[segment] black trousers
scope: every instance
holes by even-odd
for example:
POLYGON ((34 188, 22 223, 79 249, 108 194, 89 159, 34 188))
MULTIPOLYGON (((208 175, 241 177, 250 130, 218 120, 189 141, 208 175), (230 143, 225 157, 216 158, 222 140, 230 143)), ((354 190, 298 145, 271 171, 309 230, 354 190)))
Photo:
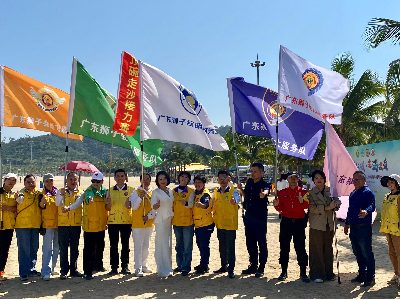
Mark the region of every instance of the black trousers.
POLYGON ((68 272, 73 273, 77 271, 77 261, 79 254, 79 249, 78 251, 80 237, 81 233, 81 226, 59 226, 58 229, 59 248, 60 258, 60 273, 66 276, 68 272), (68 248, 70 248, 70 262, 68 259, 68 248))
POLYGON ((280 227, 279 241, 280 243, 280 255, 279 262, 283 268, 287 268, 289 260, 290 246, 291 241, 293 236, 294 247, 296 252, 298 264, 301 268, 305 268, 308 264, 308 256, 305 247, 305 218, 296 219, 288 218, 282 216, 280 227))
POLYGON ((98 232, 84 232, 84 239, 83 262, 84 275, 92 275, 93 271, 97 271, 103 269, 103 259, 105 231, 98 232))
POLYGON ((132 230, 131 224, 108 224, 108 231, 110 243, 110 263, 112 270, 117 270, 119 265, 119 255, 118 251, 119 237, 121 237, 121 242, 122 246, 121 253, 121 266, 123 269, 128 267, 129 261, 129 251, 130 253, 129 245, 129 241, 132 230))
POLYGON ((233 272, 235 267, 235 248, 236 230, 217 229, 217 237, 219 241, 219 248, 221 264, 222 267, 227 267, 227 268, 229 272, 233 272))
POLYGON ((4 271, 5 267, 8 257, 9 250, 12 240, 14 229, 6 229, 4 230, 0 230, 0 272, 4 271))
POLYGON ((266 235, 267 235, 267 224, 266 220, 260 221, 250 217, 252 216, 246 216, 244 219, 245 230, 246 242, 247 250, 249 254, 249 261, 251 266, 258 267, 258 265, 260 269, 264 269, 266 264, 268 255, 266 235))

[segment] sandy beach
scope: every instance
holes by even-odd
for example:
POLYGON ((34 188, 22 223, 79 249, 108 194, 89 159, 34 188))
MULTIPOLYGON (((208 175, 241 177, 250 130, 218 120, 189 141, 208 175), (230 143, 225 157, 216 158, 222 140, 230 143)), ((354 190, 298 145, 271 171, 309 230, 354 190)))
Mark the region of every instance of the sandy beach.
MULTIPOLYGON (((252 276, 241 276, 240 272, 248 266, 248 256, 246 248, 243 223, 239 217, 239 228, 236 241, 236 279, 229 279, 226 275, 216 275, 211 272, 220 267, 217 235, 215 230, 211 239, 211 252, 210 273, 198 276, 192 272, 186 278, 179 275, 166 279, 162 279, 153 274, 146 275, 142 278, 137 278, 132 275, 116 275, 111 277, 105 272, 96 274, 93 280, 89 281, 79 278, 75 278, 62 281, 56 277, 46 282, 37 277, 22 283, 18 276, 18 253, 15 232, 13 239, 6 268, 6 274, 10 279, 0 283, 0 297, 5 298, 395 298, 399 296, 396 286, 390 286, 386 283, 393 275, 392 267, 387 253, 387 245, 385 236, 379 234, 379 223, 374 224, 373 248, 376 262, 376 285, 368 289, 362 288, 350 281, 357 273, 357 264, 351 250, 350 240, 343 232, 343 224, 339 224, 338 234, 341 285, 336 281, 321 283, 304 283, 299 280, 299 268, 297 264, 293 244, 291 249, 288 280, 284 282, 278 282, 276 278, 280 275, 279 254, 279 220, 276 210, 271 206, 269 210, 268 237, 267 237, 269 253, 265 276, 259 279, 252 276)), ((154 231, 150 247, 149 266, 154 272, 156 269, 154 258, 154 231)), ((109 272, 109 240, 106 232, 106 245, 104 253, 104 266, 109 272)), ((199 252, 194 241, 192 267, 199 263, 199 252)), ((82 271, 83 234, 80 241, 80 253, 78 261, 78 270, 82 271)), ((39 245, 37 268, 40 272, 42 250, 41 252, 42 236, 39 245)), ((90 177, 83 177, 81 181, 82 187, 86 188, 89 184, 90 177)), ((131 239, 130 268, 133 271, 133 243, 131 239)), ((129 184, 136 187, 139 183, 138 178, 129 178, 129 184)), ((62 177, 56 177, 55 186, 62 186, 62 177)), ((175 267, 175 252, 173 248, 173 267, 175 267)), ((22 184, 18 183, 15 190, 21 188, 22 184)), ((106 179, 105 186, 109 185, 106 179)), ((210 187, 216 186, 212 183, 210 187)))

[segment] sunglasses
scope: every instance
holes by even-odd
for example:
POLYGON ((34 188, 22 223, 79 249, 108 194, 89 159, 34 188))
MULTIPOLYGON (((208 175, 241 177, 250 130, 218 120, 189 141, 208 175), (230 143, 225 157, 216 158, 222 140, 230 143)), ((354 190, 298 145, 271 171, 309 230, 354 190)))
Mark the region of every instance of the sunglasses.
POLYGON ((100 183, 103 181, 101 180, 94 180, 94 179, 90 181, 93 183, 100 183))

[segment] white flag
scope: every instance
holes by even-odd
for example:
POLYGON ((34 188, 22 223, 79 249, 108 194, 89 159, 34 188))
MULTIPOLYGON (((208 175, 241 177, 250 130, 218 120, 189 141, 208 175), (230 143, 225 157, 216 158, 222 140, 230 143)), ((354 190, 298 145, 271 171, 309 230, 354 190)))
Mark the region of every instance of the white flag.
POLYGON ((326 120, 332 124, 341 124, 341 117, 343 110, 342 101, 349 91, 349 81, 340 74, 336 72, 317 66, 297 55, 285 47, 280 46, 279 69, 279 100, 282 105, 309 115, 322 121, 326 120))
POLYGON ((195 144, 211 150, 218 151, 230 150, 222 136, 217 133, 216 128, 211 122, 204 108, 196 98, 195 94, 182 85, 173 78, 153 66, 140 62, 141 94, 141 140, 154 139, 158 139, 176 142, 195 144))

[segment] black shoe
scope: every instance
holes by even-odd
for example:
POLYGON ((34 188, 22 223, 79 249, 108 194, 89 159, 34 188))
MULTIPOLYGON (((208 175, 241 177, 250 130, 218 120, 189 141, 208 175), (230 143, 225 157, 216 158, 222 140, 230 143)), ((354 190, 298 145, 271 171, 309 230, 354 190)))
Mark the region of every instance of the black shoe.
POLYGON ((66 280, 67 279, 67 275, 65 274, 61 274, 59 278, 61 279, 59 280, 66 280))
POLYGON ((207 267, 200 267, 198 268, 197 268, 195 273, 198 274, 204 274, 208 272, 209 272, 209 268, 207 267))
POLYGON ((287 278, 287 272, 282 272, 278 278, 278 281, 285 281, 287 278))
POLYGON ((73 271, 75 272, 70 272, 70 276, 73 277, 81 277, 79 278, 83 277, 83 274, 78 271, 73 271))
POLYGON ((41 273, 35 270, 31 270, 33 271, 30 271, 28 277, 34 277, 41 276, 41 273))
POLYGON ((230 279, 234 279, 235 277, 235 273, 234 272, 230 272, 229 271, 228 276, 230 279))
POLYGON ((370 279, 372 280, 367 280, 362 283, 361 286, 362 287, 371 287, 375 285, 375 279, 370 279))
POLYGON ((217 274, 220 273, 224 273, 228 272, 227 268, 226 267, 223 267, 219 268, 220 269, 214 271, 213 273, 217 274))
POLYGON ((355 283, 363 283, 364 281, 364 276, 363 276, 359 274, 354 278, 350 280, 352 281, 350 282, 355 283))
POLYGON ((201 268, 203 267, 200 265, 198 265, 194 267, 195 272, 196 271, 201 268))
POLYGON ((308 278, 307 274, 301 274, 300 277, 302 281, 302 282, 307 283, 311 282, 310 281, 309 276, 308 278))
POLYGON ((330 274, 332 275, 328 275, 326 278, 326 281, 334 281, 336 279, 336 275, 334 274, 330 274))
POLYGON ((107 271, 104 267, 100 267, 100 268, 95 269, 92 271, 97 272, 106 272, 107 271))
POLYGON ((131 274, 131 272, 129 268, 127 267, 123 268, 122 267, 121 273, 125 275, 127 275, 131 274))
POLYGON ((181 274, 182 276, 186 276, 190 273, 187 271, 182 271, 181 274))
POLYGON ((173 271, 174 273, 178 273, 183 271, 182 270, 180 267, 176 267, 173 271))
POLYGON ((116 275, 118 274, 118 273, 117 269, 113 269, 108 273, 106 274, 110 276, 116 275))
POLYGON ((93 276, 91 275, 84 275, 84 278, 87 280, 92 280, 93 278, 93 276))
POLYGON ((264 271, 258 270, 257 271, 255 274, 255 277, 258 278, 260 278, 264 276, 264 271))
POLYGON ((253 265, 249 265, 247 269, 243 270, 242 270, 241 274, 243 275, 247 275, 254 274, 257 272, 257 267, 253 265))

